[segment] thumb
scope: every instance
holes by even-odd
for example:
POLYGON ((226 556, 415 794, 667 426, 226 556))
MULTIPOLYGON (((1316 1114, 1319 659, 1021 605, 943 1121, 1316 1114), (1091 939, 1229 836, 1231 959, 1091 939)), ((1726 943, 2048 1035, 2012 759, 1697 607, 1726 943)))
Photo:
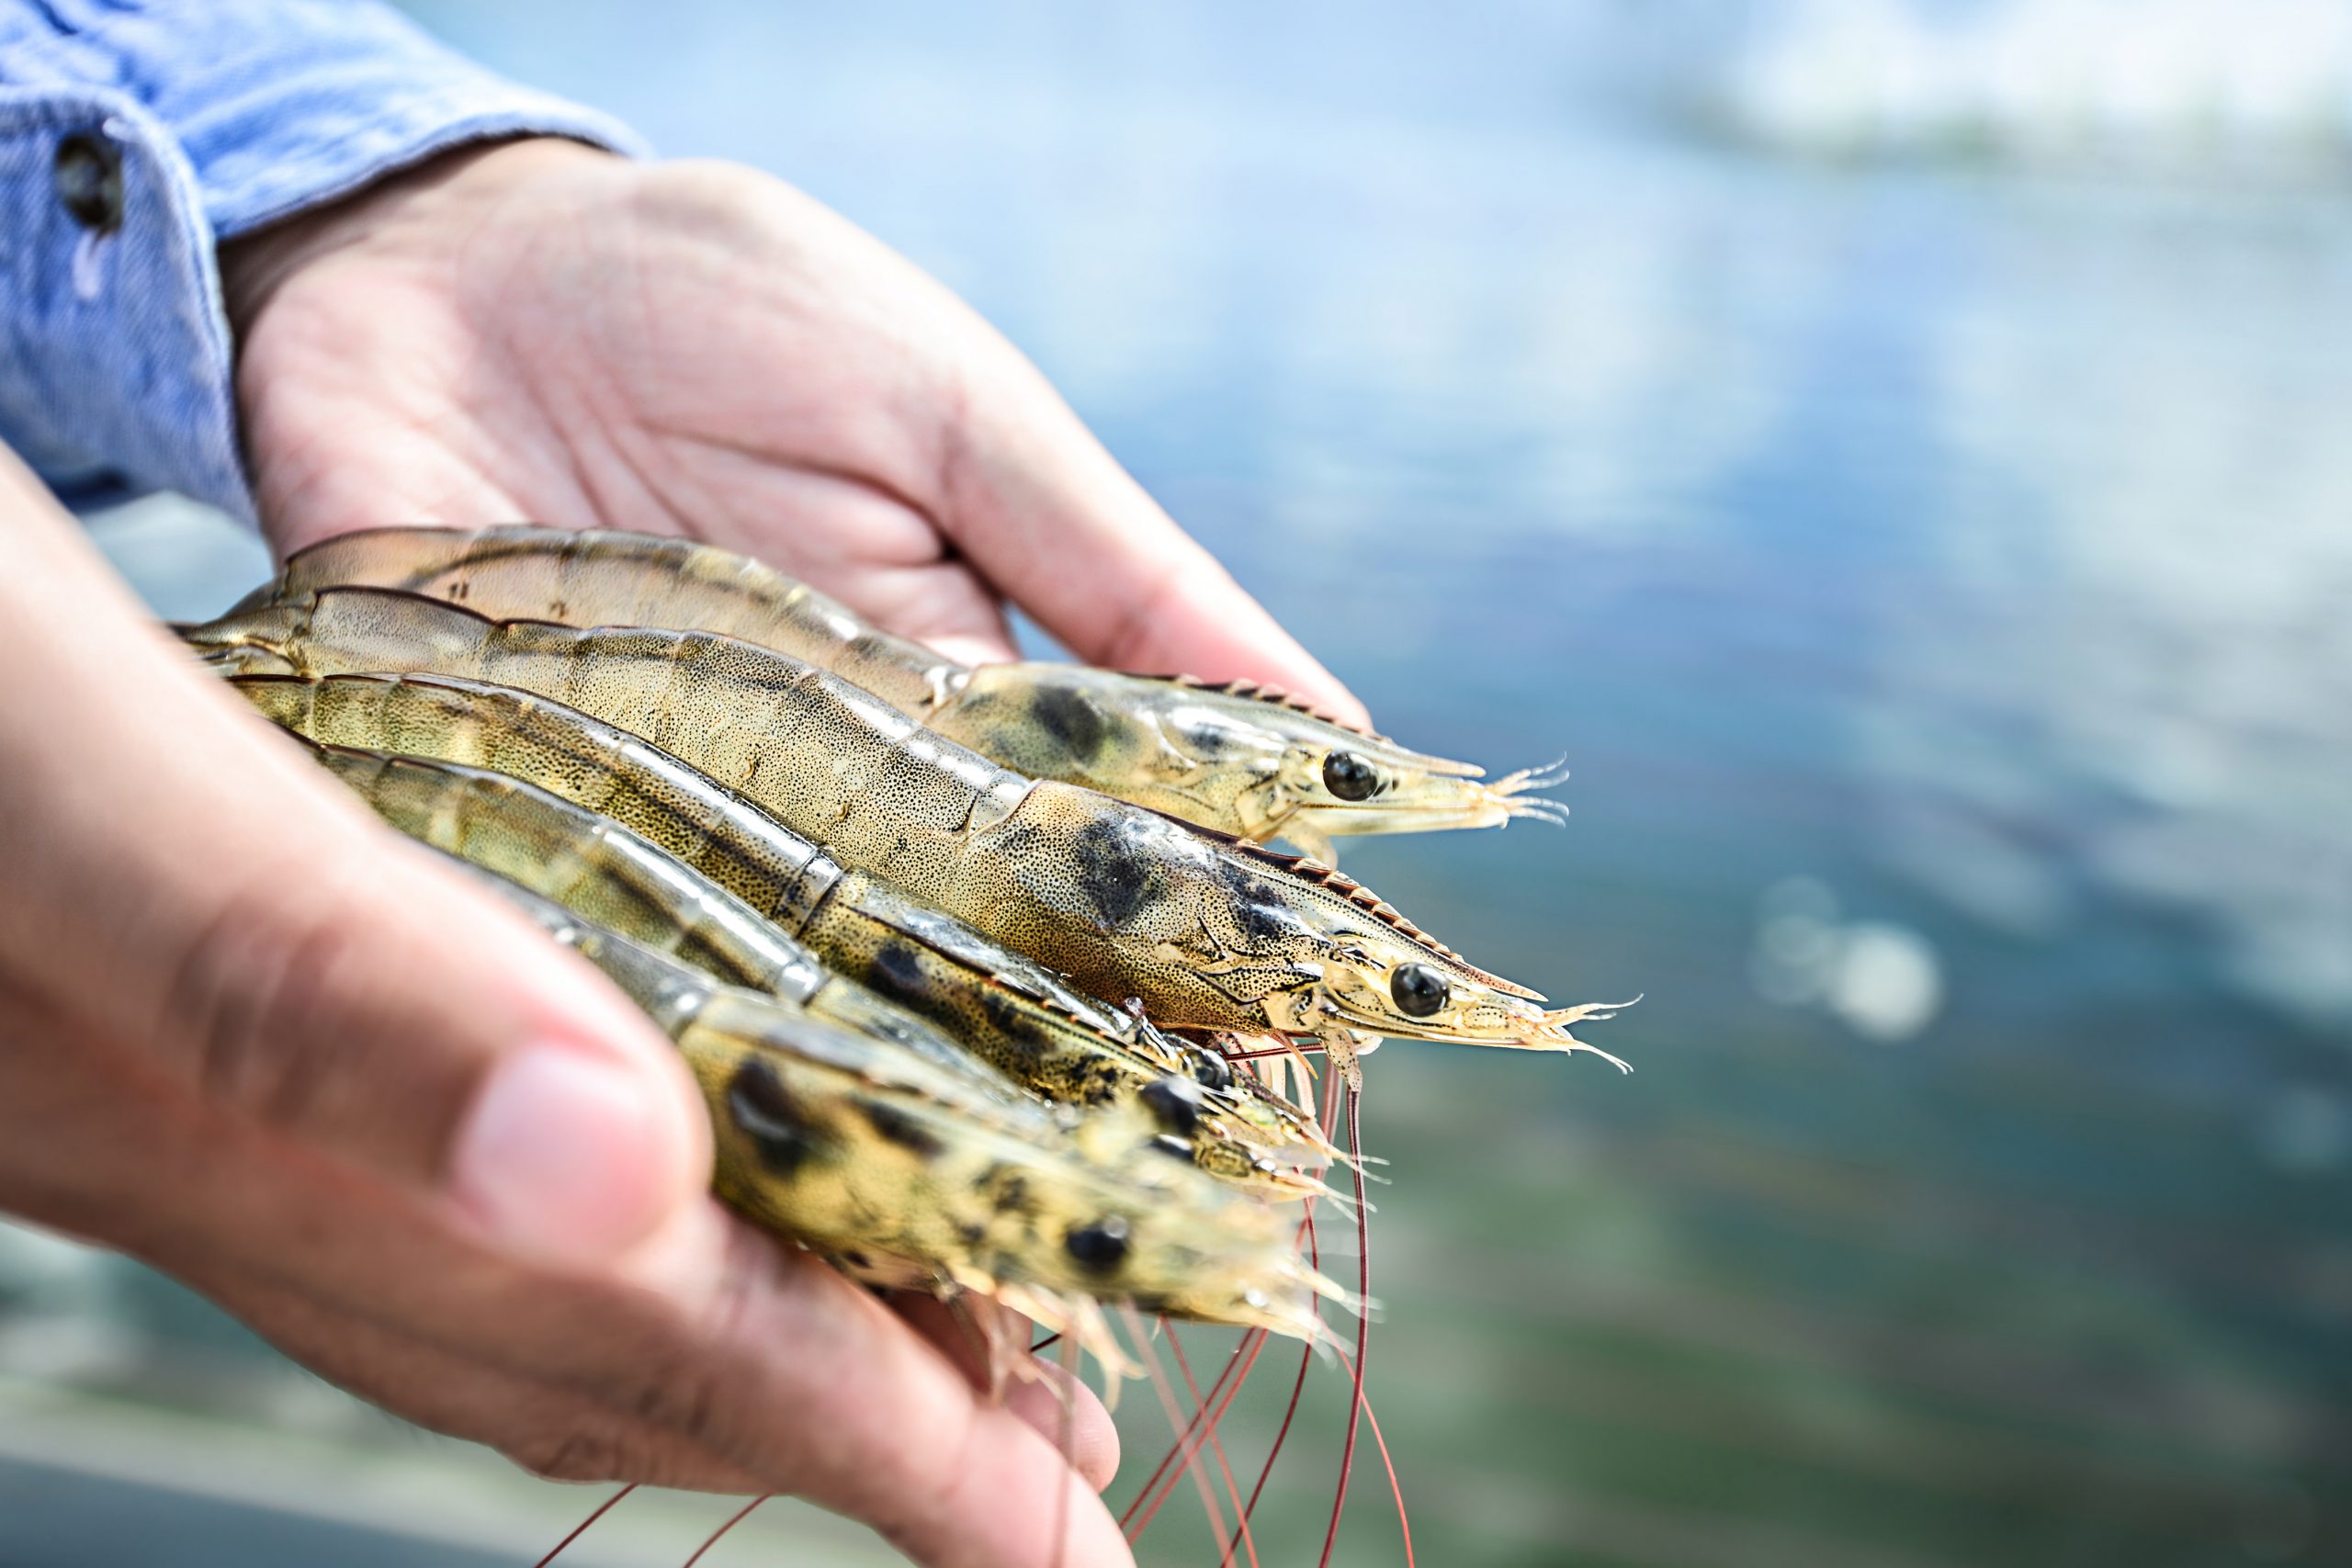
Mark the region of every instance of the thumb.
POLYGON ((984 576, 1084 660, 1117 670, 1144 673, 1189 673, 1211 680, 1246 678, 1284 686, 1351 724, 1368 722, 1363 704, 1308 652, 1127 474, 1031 364, 984 327, 969 375, 989 390, 956 402, 961 423, 948 446, 956 454, 941 509, 941 525, 984 576))
POLYGON ((604 979, 434 857, 399 839, 137 615, 77 538, 35 527, 29 589, 6 606, 17 624, 11 699, 0 715, 0 857, 11 869, 0 895, 0 979, 42 995, 52 1008, 138 1047, 153 1068, 277 1134, 433 1197, 455 1224, 499 1248, 542 1261, 583 1263, 627 1251, 690 1203, 708 1175, 708 1125, 689 1077, 660 1034, 604 979))
POLYGON ((583 1265, 618 1257, 665 1225, 708 1181, 708 1130, 699 1098, 670 1047, 605 979, 434 858, 369 821, 357 821, 321 869, 290 870, 274 853, 170 919, 149 921, 152 936, 123 967, 166 978, 141 998, 149 1021, 123 1032, 209 1098, 286 1136, 437 1198, 453 1222, 506 1254, 537 1261, 583 1265))

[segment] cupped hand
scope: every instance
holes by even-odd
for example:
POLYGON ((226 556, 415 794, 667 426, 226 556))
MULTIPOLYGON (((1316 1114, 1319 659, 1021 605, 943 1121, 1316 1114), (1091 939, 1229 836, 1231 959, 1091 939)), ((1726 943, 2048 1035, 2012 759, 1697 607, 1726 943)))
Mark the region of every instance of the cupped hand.
POLYGON ((788 186, 743 168, 710 164, 635 164, 566 141, 526 141, 451 155, 359 199, 225 247, 224 276, 242 345, 240 394, 262 516, 281 551, 371 524, 531 522, 686 535, 764 558, 898 631, 973 661, 1011 656, 1001 599, 1017 604, 1083 660, 1111 668, 1272 682, 1357 721, 1362 707, 1128 478, 1028 362, 957 299, 888 248, 788 186))
POLYGON ((1050 1440, 1064 1422, 1046 1385, 1023 1386, 1002 1405, 983 1395, 934 1318, 917 1328, 836 1274, 726 1214, 709 1197, 707 1112, 668 1043, 601 976, 427 854, 389 832, 151 624, 20 467, 0 449, 0 619, 10 661, 0 739, 0 1209, 140 1256, 207 1292, 325 1376, 428 1426, 490 1443, 548 1474, 802 1495, 874 1523, 918 1561, 945 1568, 1120 1568, 1131 1559, 1093 1491, 1115 1463, 1115 1438, 1091 1397, 1071 1412, 1076 1472, 1050 1440))

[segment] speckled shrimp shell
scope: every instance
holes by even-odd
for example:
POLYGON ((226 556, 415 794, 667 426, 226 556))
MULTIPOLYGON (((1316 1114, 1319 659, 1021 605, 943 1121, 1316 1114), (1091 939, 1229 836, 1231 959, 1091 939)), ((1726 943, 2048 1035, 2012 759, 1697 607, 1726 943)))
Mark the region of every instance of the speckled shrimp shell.
POLYGON ((890 1043, 848 1032, 760 993, 714 984, 707 975, 585 922, 547 899, 491 877, 537 922, 601 968, 674 1040, 702 1088, 713 1116, 718 1158, 715 1189, 733 1207, 819 1251, 865 1268, 878 1256, 910 1263, 944 1282, 994 1295, 1052 1324, 1073 1325, 1069 1298, 1118 1300, 1166 1315, 1259 1327, 1310 1340, 1323 1336, 1314 1302, 1347 1297, 1295 1256, 1286 1211, 1255 1203, 1188 1166, 1141 1153, 1118 1165, 1065 1129, 1042 1105, 1008 1103, 890 1043))
POLYGON ((341 536, 294 556, 281 579, 242 605, 300 602, 325 587, 362 585, 411 591, 464 604, 495 619, 542 619, 577 626, 639 626, 721 632, 838 673, 942 735, 1024 775, 1075 783, 1258 842, 1278 836, 1329 862, 1333 836, 1488 827, 1520 817, 1556 821, 1565 808, 1534 794, 1566 777, 1555 769, 1526 770, 1487 783, 1476 767, 1409 750, 1383 737, 1351 728, 1270 686, 1118 673, 1056 663, 1023 662, 967 667, 881 630, 816 591, 744 557, 683 540, 631 534, 508 526, 472 531, 397 527, 341 536))
MULTIPOLYGON (((1127 1103, 1149 1114, 1157 1135, 1187 1144, 1197 1162, 1216 1174, 1298 1193, 1317 1190, 1286 1165, 1320 1162, 1332 1153, 1309 1116, 1260 1091, 1216 1055, 1172 1041, 1126 1012, 1093 1001, 1040 965, 830 856, 740 798, 637 738, 553 701, 460 679, 417 676, 251 677, 232 682, 264 716, 309 740, 485 770, 527 783, 643 841, 684 874, 741 904, 779 940, 803 945, 817 960, 929 1021, 965 1047, 1047 1099, 1100 1109, 1127 1103)), ((695 927, 678 940, 745 945, 743 925, 699 919, 703 906, 662 899, 695 927)), ((639 901, 623 933, 636 937, 663 913, 639 901)), ((740 972, 777 960, 756 951, 728 959, 740 972)), ((635 881, 675 876, 658 868, 636 872, 635 881)), ((603 910, 625 890, 601 894, 603 910)))
POLYGON ((534 622, 492 622, 463 609, 401 592, 329 588, 306 602, 235 613, 185 635, 220 669, 296 672, 433 671, 511 686, 565 703, 639 736, 746 797, 835 855, 1066 975, 1101 998, 1136 998, 1161 1025, 1315 1035, 1348 1074, 1365 1042, 1385 1035, 1557 1051, 1589 1049, 1569 1028, 1601 1007, 1545 1010, 1538 995, 1477 968, 1336 874, 1199 832, 1171 818, 1065 783, 1027 780, 928 731, 867 693, 812 666, 721 635, 636 628, 578 629, 534 622))
POLYGON ((729 985, 766 992, 833 1025, 899 1044, 939 1068, 965 1077, 975 1090, 1008 1100, 1033 1097, 922 1019, 823 967, 821 960, 743 901, 622 826, 520 780, 456 763, 310 742, 320 762, 401 832, 546 897, 579 918, 729 985))

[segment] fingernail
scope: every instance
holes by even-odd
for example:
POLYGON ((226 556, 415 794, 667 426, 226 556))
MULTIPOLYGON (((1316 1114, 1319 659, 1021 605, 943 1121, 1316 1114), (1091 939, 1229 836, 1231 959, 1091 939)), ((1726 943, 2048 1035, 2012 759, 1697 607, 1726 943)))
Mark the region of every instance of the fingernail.
POLYGON ((646 1236, 678 1201, 684 1160, 672 1097, 623 1066, 574 1046, 547 1044, 526 1047, 495 1066, 460 1128, 452 1168, 451 1191, 463 1211, 503 1250, 537 1261, 585 1264, 613 1257, 646 1236))

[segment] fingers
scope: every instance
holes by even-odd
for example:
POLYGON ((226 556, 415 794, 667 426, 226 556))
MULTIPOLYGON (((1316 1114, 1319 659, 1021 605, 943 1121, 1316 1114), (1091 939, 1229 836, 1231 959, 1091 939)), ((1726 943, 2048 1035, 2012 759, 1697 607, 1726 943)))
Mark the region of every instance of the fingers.
POLYGON ((594 973, 370 820, 142 622, 60 519, 22 494, 0 494, 15 555, 0 590, 13 686, 0 716, 0 1202, 209 1281, 334 1377, 562 1474, 628 1472, 794 1492, 866 1519, 933 1568, 1129 1567, 1121 1535, 1083 1478, 1015 1411, 983 1400, 956 1367, 857 1287, 724 1216, 699 1190, 709 1159, 703 1111, 666 1043, 594 973))
POLYGON ((804 196, 736 168, 686 164, 645 168, 525 144, 442 164, 320 217, 241 243, 225 259, 242 330, 240 387, 263 513, 281 550, 387 515, 479 522, 514 518, 689 532, 775 559, 893 627, 962 656, 1006 652, 1002 623, 939 560, 933 522, 962 558, 1084 659, 1118 669, 1272 682, 1358 723, 1357 702, 1127 476, 1027 361, 934 281, 804 196), (450 291, 448 257, 463 252, 467 288, 450 291), (454 396, 477 385, 488 363, 496 396, 454 396), (387 380, 384 362, 414 370, 387 380))
POLYGON ((910 1556, 934 1568, 1127 1568, 1132 1560, 1115 1524, 1085 1478, 1065 1463, 1057 1445, 1011 1407, 990 1402, 933 1343, 910 1333, 904 1320, 839 1275, 804 1258, 770 1255, 764 1265, 741 1250, 727 1283, 711 1300, 725 1303, 728 1345, 793 1347, 786 1358, 766 1353, 726 1386, 732 1416, 734 1401, 796 1412, 790 1430, 759 1432, 753 1445, 772 1465, 797 1474, 800 1495, 868 1520, 910 1556))
POLYGON ((1051 1444, 1012 1411, 987 1403, 959 1369, 871 1297, 823 1265, 729 1219, 705 1199, 618 1269, 551 1270, 491 1255, 451 1235, 432 1204, 331 1165, 138 1065, 138 1047, 85 1035, 0 992, 0 1038, 54 1037, 68 1048, 59 1066, 0 1050, 0 1203, 75 1233, 103 1236, 211 1292, 325 1375, 434 1427, 491 1443, 533 1470, 568 1479, 624 1478, 797 1495, 869 1521, 930 1568, 1132 1568, 1114 1523, 1051 1444))
POLYGON ((11 870, 0 904, 0 974, 100 1035, 138 1044, 151 1068, 268 1129, 437 1197, 452 1217, 519 1256, 595 1259, 626 1251, 695 1197, 707 1172, 707 1127, 697 1095, 665 1042, 610 987, 503 908, 385 829, 148 626, 61 520, 35 506, 7 520, 19 555, 1 592, 12 638, 11 695, 0 710, 0 854, 11 870))
POLYGON ((1099 1494, 1115 1478, 1120 1450, 1117 1430, 1102 1403, 1069 1368, 1033 1356, 1027 1348, 1037 1328, 1029 1319, 983 1298, 967 1295, 946 1303, 931 1297, 908 1293, 892 1298, 892 1310, 940 1349, 978 1390, 999 1389, 1004 1405, 1046 1438, 1099 1494))
POLYGON ((1208 680, 1247 678, 1287 688, 1351 722, 1366 722, 1364 708, 1129 477, 1028 362, 989 332, 976 351, 959 430, 950 432, 944 527, 984 574, 1080 657, 1102 666, 1145 673, 1191 673, 1208 680))
POLYGON ((490 1445, 535 1472, 555 1480, 604 1481, 623 1479, 670 1487, 751 1495, 766 1489, 769 1483, 677 1433, 650 1426, 565 1387, 518 1373, 490 1360, 464 1354, 254 1275, 200 1269, 182 1275, 187 1282, 311 1371, 349 1392, 431 1429, 490 1445))

